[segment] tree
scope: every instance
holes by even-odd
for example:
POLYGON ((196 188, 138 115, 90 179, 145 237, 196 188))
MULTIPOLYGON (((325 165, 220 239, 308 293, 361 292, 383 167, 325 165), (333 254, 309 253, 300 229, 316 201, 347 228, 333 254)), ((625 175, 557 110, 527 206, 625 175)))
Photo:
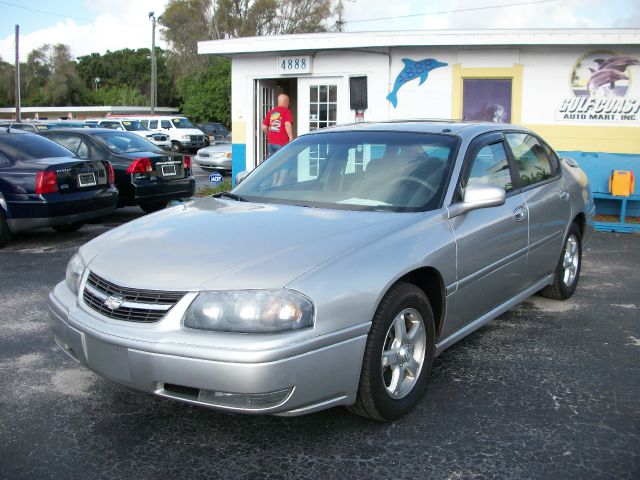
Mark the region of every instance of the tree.
POLYGON ((14 87, 15 83, 15 71, 14 66, 9 63, 3 61, 1 56, 0 58, 0 107, 8 107, 13 106, 15 97, 14 87))
MULTIPOLYGON (((100 78, 97 90, 94 94, 96 103, 122 105, 122 103, 104 103, 115 99, 136 98, 134 105, 144 105, 149 103, 150 91, 150 71, 151 67, 150 54, 150 49, 143 48, 138 50, 126 49, 111 52, 107 51, 104 55, 94 53, 78 58, 78 72, 86 87, 92 89, 96 89, 96 78, 100 78), (100 94, 100 90, 108 90, 110 94, 100 94), (143 98, 147 99, 145 103, 140 103, 143 98), (124 94, 125 90, 130 93, 124 94)), ((167 67, 167 55, 161 48, 156 48, 156 56, 158 87, 158 105, 173 106, 177 105, 177 93, 171 76, 167 67)))
POLYGON ((170 68, 180 77, 199 71, 203 71, 210 65, 210 59, 197 53, 197 41, 205 39, 221 38, 216 30, 214 15, 215 8, 213 0, 171 0, 163 13, 158 19, 161 29, 161 33, 170 45, 170 68))
POLYGON ((197 44, 199 40, 231 38, 250 36, 316 32, 328 30, 326 23, 333 14, 332 7, 332 0, 170 0, 169 4, 159 19, 162 34, 171 47, 171 67, 181 77, 197 71, 202 71, 210 65, 211 59, 197 53, 197 44))
POLYGON ((50 65, 51 75, 45 86, 45 93, 44 98, 46 102, 52 105, 82 105, 88 96, 89 92, 78 74, 75 61, 68 46, 60 44, 56 44, 51 48, 50 61, 50 65))
POLYGON ((204 72, 190 74, 181 79, 179 83, 180 94, 184 100, 181 105, 182 112, 196 122, 216 121, 230 126, 231 120, 231 65, 229 60, 221 59, 216 61, 204 72))

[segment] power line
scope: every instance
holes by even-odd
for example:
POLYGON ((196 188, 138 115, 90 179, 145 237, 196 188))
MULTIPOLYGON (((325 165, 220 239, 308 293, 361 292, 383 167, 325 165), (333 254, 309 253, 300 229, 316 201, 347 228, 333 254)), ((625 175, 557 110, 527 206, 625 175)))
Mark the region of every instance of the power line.
POLYGON ((0 0, 0 4, 25 10, 41 13, 58 17, 67 18, 84 21, 88 21, 90 22, 95 19, 90 19, 86 18, 69 16, 70 15, 64 15, 48 11, 27 7, 0 0))
POLYGON ((389 20, 407 18, 442 14, 463 12, 483 10, 501 8, 518 6, 540 4, 556 2, 559 0, 535 0, 537 1, 532 1, 517 3, 494 5, 479 7, 475 7, 463 9, 456 9, 422 13, 420 14, 413 14, 398 16, 393 16, 374 18, 354 20, 344 21, 342 22, 347 24, 351 23, 368 22, 372 21, 389 20))

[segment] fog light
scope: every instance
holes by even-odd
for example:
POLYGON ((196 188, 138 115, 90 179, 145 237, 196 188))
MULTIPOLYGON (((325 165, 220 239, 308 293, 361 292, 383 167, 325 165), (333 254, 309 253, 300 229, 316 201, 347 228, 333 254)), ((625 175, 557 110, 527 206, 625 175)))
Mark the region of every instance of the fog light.
POLYGON ((198 401, 214 405, 246 409, 262 409, 274 407, 284 403, 291 393, 294 388, 290 388, 273 392, 248 394, 220 392, 209 390, 200 389, 198 397, 198 401))

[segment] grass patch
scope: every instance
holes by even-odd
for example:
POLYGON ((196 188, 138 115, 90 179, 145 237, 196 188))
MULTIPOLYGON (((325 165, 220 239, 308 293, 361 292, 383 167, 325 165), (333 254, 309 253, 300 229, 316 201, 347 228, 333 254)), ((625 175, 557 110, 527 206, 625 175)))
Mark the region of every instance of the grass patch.
POLYGON ((211 185, 203 186, 199 187, 196 193, 196 196, 209 196, 218 193, 230 191, 232 188, 232 184, 231 180, 225 180, 220 183, 216 185, 211 185))

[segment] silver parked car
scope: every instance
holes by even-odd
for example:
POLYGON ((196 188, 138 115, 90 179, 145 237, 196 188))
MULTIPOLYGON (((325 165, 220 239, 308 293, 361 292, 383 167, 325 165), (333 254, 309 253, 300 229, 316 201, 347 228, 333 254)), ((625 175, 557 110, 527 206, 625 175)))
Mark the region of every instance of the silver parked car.
POLYGON ((419 401, 429 377, 434 357, 468 334, 536 292, 555 299, 570 298, 578 283, 583 248, 590 237, 594 207, 586 177, 572 160, 560 160, 551 148, 533 132, 512 125, 430 122, 400 122, 337 127, 303 135, 265 161, 229 193, 176 206, 126 224, 100 236, 81 247, 68 264, 66 278, 50 293, 52 327, 57 343, 72 357, 106 378, 151 393, 199 405, 236 412, 299 415, 339 405, 349 406, 355 413, 381 420, 399 419, 419 401))
POLYGON ((209 146, 197 150, 197 154, 193 159, 194 163, 207 170, 215 170, 231 172, 232 168, 232 144, 228 142, 219 142, 209 146))

